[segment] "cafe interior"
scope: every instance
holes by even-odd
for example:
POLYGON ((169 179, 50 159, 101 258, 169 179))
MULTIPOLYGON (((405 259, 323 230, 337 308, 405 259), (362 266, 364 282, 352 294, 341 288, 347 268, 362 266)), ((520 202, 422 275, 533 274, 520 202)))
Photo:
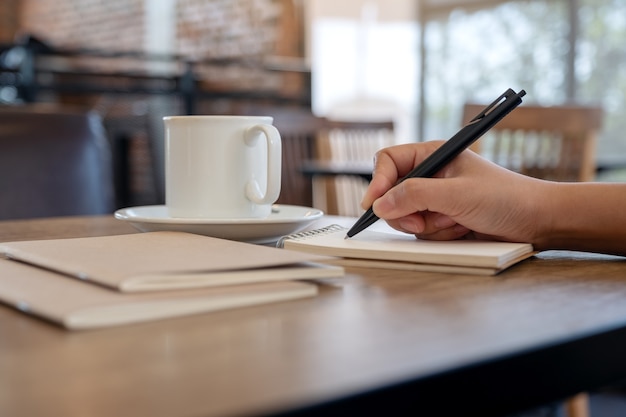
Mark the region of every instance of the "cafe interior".
MULTIPOLYGON (((507 88, 527 91, 523 104, 471 148, 497 163, 526 175, 558 181, 626 181, 626 49, 626 3, 610 0, 58 0, 2 0, 0 12, 0 222, 54 217, 106 215, 127 207, 165 204, 165 154, 163 117, 174 115, 270 115, 282 138, 282 185, 278 204, 311 207, 330 215, 357 217, 363 213, 359 202, 371 177, 373 155, 381 148, 398 144, 448 138, 507 88)), ((582 395, 583 413, 565 412, 567 399, 534 408, 515 416, 582 416, 605 417, 626 415, 626 393, 620 384, 582 395)), ((185 415, 204 415, 200 409, 185 415)))

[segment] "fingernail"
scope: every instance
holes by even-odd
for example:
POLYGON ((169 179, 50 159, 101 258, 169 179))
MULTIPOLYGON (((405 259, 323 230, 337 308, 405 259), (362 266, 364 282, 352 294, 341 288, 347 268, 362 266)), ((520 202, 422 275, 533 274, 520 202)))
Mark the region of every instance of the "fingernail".
POLYGON ((400 227, 407 232, 413 233, 413 234, 417 233, 421 233, 422 231, 418 224, 412 220, 410 219, 400 219, 399 222, 400 227))
POLYGON ((436 228, 441 229, 445 229, 453 226, 457 224, 453 219, 447 216, 443 215, 440 216, 439 216, 434 220, 434 224, 436 228))
POLYGON ((453 229, 455 233, 466 233, 470 231, 470 229, 466 228, 466 227, 459 224, 458 223, 455 227, 454 225, 454 229, 453 229))

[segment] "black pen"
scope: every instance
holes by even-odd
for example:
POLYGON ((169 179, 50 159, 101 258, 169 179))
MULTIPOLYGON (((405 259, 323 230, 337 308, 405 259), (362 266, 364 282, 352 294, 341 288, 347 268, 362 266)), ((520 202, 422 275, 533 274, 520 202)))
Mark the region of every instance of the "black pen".
MULTIPOLYGON (((403 178, 398 183, 410 178, 423 178, 432 177, 459 154, 479 138, 522 102, 521 98, 527 93, 523 90, 517 93, 511 89, 509 89, 489 105, 458 132, 403 178)), ((378 218, 370 207, 358 220, 347 233, 346 239, 354 236, 376 222, 378 218)))

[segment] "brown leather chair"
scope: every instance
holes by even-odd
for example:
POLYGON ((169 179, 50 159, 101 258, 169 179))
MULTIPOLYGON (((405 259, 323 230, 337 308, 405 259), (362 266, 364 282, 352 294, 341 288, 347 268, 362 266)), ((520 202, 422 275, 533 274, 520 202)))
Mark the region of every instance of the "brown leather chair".
POLYGON ((102 214, 113 212, 113 191, 109 145, 99 116, 94 113, 36 106, 0 106, 0 220, 41 217, 102 214))

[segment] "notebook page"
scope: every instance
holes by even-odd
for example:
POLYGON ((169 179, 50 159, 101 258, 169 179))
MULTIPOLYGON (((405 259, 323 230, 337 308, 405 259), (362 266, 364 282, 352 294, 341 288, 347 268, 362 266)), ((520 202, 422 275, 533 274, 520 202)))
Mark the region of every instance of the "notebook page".
POLYGON ((345 239, 347 229, 339 226, 334 225, 312 232, 292 235, 278 241, 285 249, 298 250, 316 254, 361 259, 372 259, 386 261, 396 261, 426 264, 447 265, 490 268, 498 269, 503 267, 511 261, 533 252, 531 244, 473 240, 435 241, 420 240, 411 235, 388 233, 366 230, 349 239, 345 239))

